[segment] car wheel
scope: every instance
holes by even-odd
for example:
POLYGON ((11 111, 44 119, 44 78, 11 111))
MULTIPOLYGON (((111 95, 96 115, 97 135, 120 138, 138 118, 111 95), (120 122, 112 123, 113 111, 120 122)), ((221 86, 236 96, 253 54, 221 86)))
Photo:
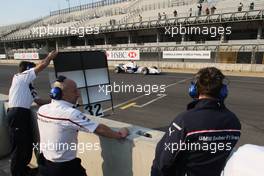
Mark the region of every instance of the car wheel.
POLYGON ((149 74, 149 69, 146 67, 145 66, 142 70, 142 74, 146 75, 149 74))
POLYGON ((121 72, 121 68, 119 67, 115 67, 114 73, 115 72, 116 73, 120 73, 121 72))

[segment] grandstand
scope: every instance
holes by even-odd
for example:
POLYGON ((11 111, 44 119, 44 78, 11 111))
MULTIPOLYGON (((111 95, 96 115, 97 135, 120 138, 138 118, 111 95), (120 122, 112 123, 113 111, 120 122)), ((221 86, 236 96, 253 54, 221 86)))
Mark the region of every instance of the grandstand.
POLYGON ((210 62, 239 63, 263 63, 264 41, 263 37, 264 29, 264 25, 263 21, 264 15, 264 4, 263 0, 254 0, 254 9, 250 9, 250 1, 244 0, 213 0, 209 1, 203 0, 122 0, 115 1, 104 0, 96 2, 51 12, 50 15, 42 18, 24 23, 0 27, 0 52, 5 52, 9 58, 13 57, 14 53, 37 51, 44 47, 51 49, 57 48, 64 51, 81 50, 123 50, 138 49, 142 54, 141 60, 157 60, 161 51, 188 50, 209 50, 213 53, 210 62), (179 27, 180 25, 186 27, 231 27, 233 32, 229 35, 225 34, 217 35, 213 37, 209 35, 179 34, 172 36, 166 34, 166 28, 173 27, 179 27), (99 34, 92 33, 80 37, 78 33, 72 34, 66 33, 70 28, 74 28, 78 29, 82 27, 99 28, 99 34), (44 34, 40 36, 34 29, 43 27, 59 28, 60 34, 44 34), (214 13, 206 14, 206 8, 210 8, 213 6, 217 7, 214 13), (241 1, 244 4, 243 9, 238 12, 238 6, 241 1), (198 3, 202 3, 202 10, 200 14, 197 7, 198 3), (174 14, 176 9, 177 15, 174 14))

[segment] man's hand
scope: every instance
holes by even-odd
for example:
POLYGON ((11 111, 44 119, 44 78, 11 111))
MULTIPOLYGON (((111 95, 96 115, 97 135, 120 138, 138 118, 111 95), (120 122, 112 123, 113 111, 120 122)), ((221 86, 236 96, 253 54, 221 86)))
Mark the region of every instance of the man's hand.
POLYGON ((122 138, 126 138, 129 134, 129 130, 126 128, 121 128, 119 131, 119 133, 121 137, 122 138))
POLYGON ((46 68, 49 64, 51 60, 52 60, 57 56, 58 52, 54 50, 55 51, 50 52, 47 57, 40 62, 35 68, 35 70, 34 68, 36 74, 37 74, 46 68))
POLYGON ((47 57, 44 59, 46 59, 50 62, 52 60, 57 56, 58 52, 54 50, 53 51, 49 53, 47 57))
POLYGON ((128 136, 129 132, 127 128, 122 128, 117 132, 112 130, 112 129, 105 125, 101 124, 99 124, 95 131, 96 134, 107 137, 112 138, 118 139, 122 139, 128 136))

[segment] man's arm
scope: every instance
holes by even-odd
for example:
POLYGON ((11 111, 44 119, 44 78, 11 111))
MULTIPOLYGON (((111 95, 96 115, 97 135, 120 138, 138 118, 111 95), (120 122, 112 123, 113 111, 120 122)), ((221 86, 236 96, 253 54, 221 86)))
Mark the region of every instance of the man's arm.
POLYGON ((80 110, 74 110, 72 116, 71 121, 74 122, 73 128, 77 128, 78 130, 88 132, 92 132, 98 135, 99 135, 110 138, 120 139, 124 138, 128 136, 129 132, 127 128, 121 128, 118 132, 114 131, 110 128, 107 126, 103 124, 99 124, 89 119, 89 116, 87 116, 79 111, 80 110))
POLYGON ((181 170, 175 167, 180 166, 176 163, 182 159, 178 155, 181 151, 179 146, 181 145, 179 144, 184 142, 185 135, 184 133, 183 126, 180 119, 176 118, 171 124, 169 128, 167 130, 165 134, 157 146, 156 151, 154 162, 152 167, 151 176, 161 175, 164 176, 170 176, 174 173, 180 171, 181 170))
POLYGON ((101 124, 99 124, 95 131, 96 134, 106 137, 110 138, 121 139, 127 137, 129 133, 127 128, 123 128, 121 129, 117 132, 112 130, 112 129, 105 125, 101 124))
POLYGON ((34 69, 35 73, 37 74, 46 68, 49 64, 51 60, 52 60, 57 56, 58 52, 57 51, 53 51, 49 53, 47 57, 40 62, 34 69))
POLYGON ((34 102, 39 106, 41 106, 47 104, 51 102, 51 99, 47 99, 37 98, 33 100, 35 101, 34 102))
POLYGON ((31 82, 29 86, 31 93, 32 97, 33 95, 34 102, 39 106, 43 106, 41 105, 47 104, 51 102, 51 99, 43 99, 39 97, 37 92, 35 88, 33 86, 31 82))

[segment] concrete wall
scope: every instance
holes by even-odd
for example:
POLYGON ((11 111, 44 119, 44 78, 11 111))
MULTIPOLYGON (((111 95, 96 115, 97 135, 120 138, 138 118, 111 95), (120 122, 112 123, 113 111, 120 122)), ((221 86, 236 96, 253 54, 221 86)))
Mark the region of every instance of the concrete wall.
POLYGON ((82 160, 83 165, 87 170, 88 175, 94 175, 98 176, 102 175, 107 176, 117 176, 121 175, 128 176, 149 176, 153 159, 154 159, 156 144, 164 134, 163 132, 147 129, 140 127, 130 125, 132 124, 127 124, 105 119, 98 119, 93 119, 107 125, 115 129, 123 127, 128 127, 131 134, 126 140, 120 140, 108 139, 104 137, 99 137, 93 134, 81 133, 79 135, 79 142, 85 142, 100 143, 100 149, 96 151, 92 150, 78 155, 82 160), (151 138, 146 137, 136 134, 140 130, 145 131, 153 137, 151 138))
MULTIPOLYGON (((253 72, 264 73, 264 64, 234 64, 214 63, 200 63, 194 62, 176 62, 176 61, 172 59, 171 61, 137 61, 138 66, 156 66, 162 69, 172 69, 197 70, 205 67, 212 66, 216 67, 224 71, 245 72, 253 72)), ((17 64, 21 61, 19 60, 0 60, 0 64, 17 64)), ((108 61, 109 68, 113 68, 116 64, 121 63, 125 63, 128 61, 108 61)), ((39 61, 34 61, 37 62, 39 61)))
MULTIPOLYGON (((119 128, 126 127, 130 130, 130 134, 126 139, 122 140, 108 139, 110 138, 100 137, 92 133, 79 132, 78 138, 80 147, 78 153, 78 157, 82 159, 82 165, 86 170, 88 175, 95 176, 149 176, 152 164, 154 158, 156 145, 161 138, 164 134, 163 132, 149 129, 137 126, 130 124, 124 123, 102 118, 94 117, 91 116, 90 119, 109 126, 114 130, 118 130, 119 128), (139 131, 147 133, 152 137, 147 137, 138 134, 139 131), (88 146, 86 150, 82 150, 84 145, 88 146), (99 147, 96 147, 97 143, 99 147)), ((0 135, 1 143, 0 154, 6 154, 9 152, 10 146, 7 134, 7 128, 3 128, 2 124, 0 122, 0 135)), ((3 113, 6 111, 7 105, 6 101, 0 105, 6 104, 0 109, 0 120, 7 119, 3 113)), ((36 121, 36 113, 33 118, 33 120, 36 125, 35 132, 35 141, 38 141, 38 133, 36 121)), ((36 164, 35 154, 31 162, 31 166, 35 168, 36 164)), ((38 108, 34 107, 32 111, 36 112, 38 108)))

